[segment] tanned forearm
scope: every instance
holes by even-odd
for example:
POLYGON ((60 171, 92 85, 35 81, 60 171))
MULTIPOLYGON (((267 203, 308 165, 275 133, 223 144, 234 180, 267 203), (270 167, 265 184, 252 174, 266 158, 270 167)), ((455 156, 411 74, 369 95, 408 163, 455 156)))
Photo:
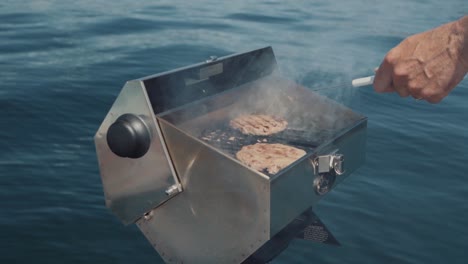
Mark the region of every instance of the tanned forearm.
POLYGON ((456 26, 457 30, 463 37, 463 41, 464 43, 461 57, 466 68, 468 69, 468 15, 466 15, 457 21, 456 22, 456 26))

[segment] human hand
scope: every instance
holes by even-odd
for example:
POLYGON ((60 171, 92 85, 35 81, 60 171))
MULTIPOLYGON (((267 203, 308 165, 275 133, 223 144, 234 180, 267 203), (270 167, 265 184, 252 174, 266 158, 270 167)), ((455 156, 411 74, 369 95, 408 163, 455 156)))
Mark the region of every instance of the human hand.
POLYGON ((374 81, 374 89, 378 92, 396 92, 402 97, 406 97, 410 95, 416 99, 424 99, 431 103, 437 103, 447 96, 450 92, 464 77, 468 70, 468 15, 459 20, 443 25, 428 31, 411 36, 407 38, 394 48, 388 52, 380 66, 377 70, 374 81))

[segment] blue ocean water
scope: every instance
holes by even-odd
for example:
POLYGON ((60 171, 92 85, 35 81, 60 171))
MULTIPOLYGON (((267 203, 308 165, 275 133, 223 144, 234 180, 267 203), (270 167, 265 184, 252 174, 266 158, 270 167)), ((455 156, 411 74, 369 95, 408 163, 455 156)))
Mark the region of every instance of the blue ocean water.
MULTIPOLYGON (((161 259, 135 226, 124 227, 105 207, 93 140, 94 134, 123 85, 125 81, 202 61, 211 55, 224 55, 272 45, 284 75, 314 89, 337 85, 357 77, 370 75, 388 50, 410 35, 455 19, 468 13, 468 2, 464 0, 324 1, 189 1, 57 1, 51 0, 17 1, 5 0, 0 3, 0 153, 0 263, 162 263, 161 259)), ((315 210, 342 244, 339 248, 296 241, 272 263, 467 263, 468 220, 468 81, 464 80, 442 103, 435 105, 387 94, 375 94, 371 88, 353 89, 324 89, 319 92, 369 116, 367 163, 319 203, 315 210)))

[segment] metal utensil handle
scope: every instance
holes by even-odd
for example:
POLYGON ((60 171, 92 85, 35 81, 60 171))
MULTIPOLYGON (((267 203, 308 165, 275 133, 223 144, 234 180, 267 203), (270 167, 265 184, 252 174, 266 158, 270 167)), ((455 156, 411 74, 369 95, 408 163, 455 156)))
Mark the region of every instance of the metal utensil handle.
POLYGON ((365 86, 372 85, 374 81, 374 75, 366 77, 360 78, 359 78, 352 80, 352 86, 356 88, 356 87, 360 87, 365 86))
MULTIPOLYGON (((357 88, 359 87, 373 85, 374 80, 375 76, 374 75, 355 79, 351 82, 353 88, 357 88)), ((327 89, 331 89, 348 87, 349 85, 349 83, 345 83, 338 85, 330 87, 330 86, 325 87, 321 88, 315 89, 312 91, 317 91, 327 89)), ((468 75, 466 75, 464 79, 466 79, 468 75)))
MULTIPOLYGON (((372 85, 374 81, 374 75, 371 76, 359 78, 352 80, 352 86, 355 88, 365 86, 372 85)), ((467 79, 468 74, 464 76, 463 80, 467 79)))

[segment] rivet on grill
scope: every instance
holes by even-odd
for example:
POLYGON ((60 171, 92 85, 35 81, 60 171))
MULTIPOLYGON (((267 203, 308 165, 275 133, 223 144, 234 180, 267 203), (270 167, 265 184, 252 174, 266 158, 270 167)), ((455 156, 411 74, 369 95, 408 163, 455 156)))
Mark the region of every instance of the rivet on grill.
POLYGON ((218 58, 217 56, 209 56, 209 57, 205 62, 207 63, 216 61, 218 58))
POLYGON ((179 184, 175 184, 173 185, 172 185, 165 191, 166 195, 171 196, 169 195, 173 195, 179 192, 179 184))
POLYGON ((153 212, 151 211, 147 212, 146 212, 143 217, 146 221, 150 220, 152 218, 153 212))

